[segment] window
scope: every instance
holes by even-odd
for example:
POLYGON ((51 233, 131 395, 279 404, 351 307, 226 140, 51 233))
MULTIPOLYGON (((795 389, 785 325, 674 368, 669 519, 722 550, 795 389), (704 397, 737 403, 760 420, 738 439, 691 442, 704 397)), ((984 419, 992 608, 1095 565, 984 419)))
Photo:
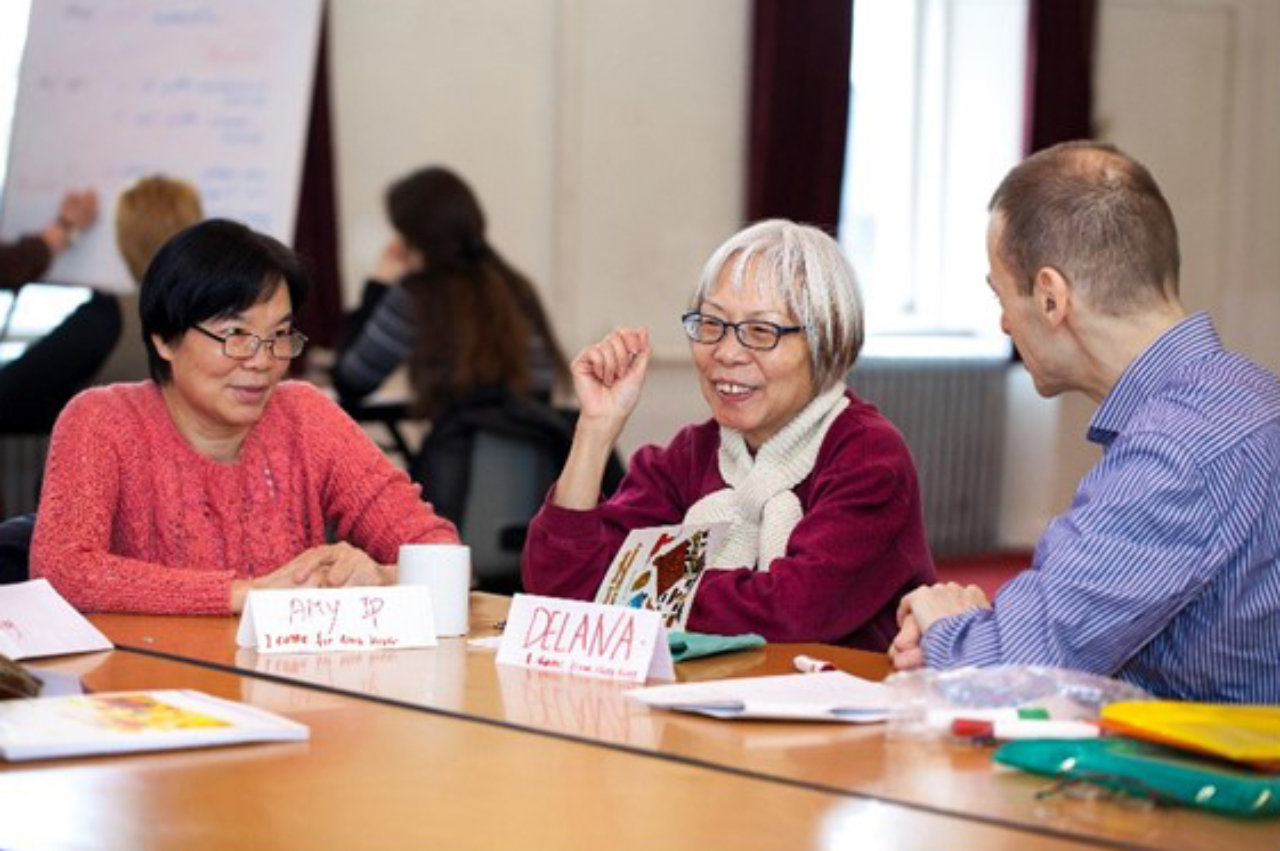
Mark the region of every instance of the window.
POLYGON ((999 180, 1021 158, 1027 17, 1026 0, 858 0, 854 5, 850 119, 840 238, 859 275, 867 305, 867 356, 955 356, 1008 357, 1010 345, 998 327, 998 306, 986 288, 986 205, 999 180))
MULTIPOLYGON (((70 312, 91 296, 87 288, 35 285, 23 288, 16 300, 13 293, 0 291, 0 364, 18 356, 30 341, 39 338, 61 322, 70 312)), ((26 0, 5 0, 0 6, 0 197, 2 195, 21 56, 27 27, 29 4, 26 0)))

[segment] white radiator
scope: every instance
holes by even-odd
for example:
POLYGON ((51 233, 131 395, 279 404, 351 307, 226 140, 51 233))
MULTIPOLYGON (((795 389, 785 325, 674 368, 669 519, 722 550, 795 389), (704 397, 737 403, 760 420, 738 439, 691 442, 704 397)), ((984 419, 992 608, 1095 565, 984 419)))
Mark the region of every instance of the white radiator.
POLYGON ((998 548, 997 534, 1005 415, 1005 375, 1009 362, 1002 360, 930 360, 879 359, 858 363, 848 380, 857 395, 874 404, 894 423, 908 443, 918 470, 927 533, 934 556, 965 555, 990 552, 998 548))
POLYGON ((38 493, 48 446, 48 436, 0 436, 0 507, 5 517, 37 511, 38 493))

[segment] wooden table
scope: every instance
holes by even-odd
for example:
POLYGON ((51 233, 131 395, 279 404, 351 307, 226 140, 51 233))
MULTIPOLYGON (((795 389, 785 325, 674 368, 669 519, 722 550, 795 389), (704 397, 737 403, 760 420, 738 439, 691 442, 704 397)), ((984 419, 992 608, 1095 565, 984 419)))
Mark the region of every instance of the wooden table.
POLYGON ((0 765, 0 848, 397 848, 401 847, 562 849, 583 848, 933 848, 941 836, 953 847, 1062 850, 1072 844, 967 820, 693 765, 662 756, 647 756, 270 681, 122 650, 42 666, 79 671, 91 689, 190 688, 272 709, 311 726, 311 741, 0 765))
MULTIPOLYGON (((604 745, 620 753, 676 758, 690 764, 781 785, 913 808, 919 813, 955 816, 1021 833, 1025 839, 1047 837, 1158 848, 1280 848, 1280 822, 1250 822, 1179 809, 1136 808, 1111 802, 1035 798, 1046 780, 992 765, 989 748, 891 735, 882 725, 866 726, 721 721, 648 709, 622 696, 628 686, 494 665, 492 651, 470 648, 464 639, 442 639, 439 648, 350 654, 275 656, 235 649, 235 619, 104 615, 91 618, 120 647, 199 663, 269 681, 304 684, 312 688, 540 735, 554 740, 604 745)), ((830 659, 843 669, 874 680, 885 677, 889 666, 881 655, 817 645, 770 645, 762 649, 680 664, 677 672, 683 681, 792 672, 792 656, 801 652, 830 659)), ((495 634, 494 625, 506 616, 507 598, 472 594, 472 636, 495 634)))

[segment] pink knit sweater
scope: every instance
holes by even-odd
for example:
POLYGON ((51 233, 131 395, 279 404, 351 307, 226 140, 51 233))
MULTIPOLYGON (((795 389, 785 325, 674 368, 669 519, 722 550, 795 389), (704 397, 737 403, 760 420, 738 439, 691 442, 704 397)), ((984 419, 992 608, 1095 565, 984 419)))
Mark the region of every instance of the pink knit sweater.
POLYGON ((260 419, 245 439, 238 462, 225 464, 198 453, 177 431, 155 383, 121 384, 85 391, 68 404, 53 431, 31 556, 32 577, 45 577, 79 610, 184 614, 227 614, 232 579, 256 577, 282 566, 306 549, 326 542, 326 528, 383 564, 395 563, 401 542, 457 542, 456 529, 421 500, 419 488, 397 469, 339 407, 312 385, 292 381, 279 384, 260 419))

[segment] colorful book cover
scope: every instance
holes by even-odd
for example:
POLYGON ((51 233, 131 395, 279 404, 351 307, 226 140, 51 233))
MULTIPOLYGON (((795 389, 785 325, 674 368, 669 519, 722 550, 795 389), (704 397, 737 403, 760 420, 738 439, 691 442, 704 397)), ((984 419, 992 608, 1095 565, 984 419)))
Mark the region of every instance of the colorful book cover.
POLYGON ((621 546, 599 588, 594 602, 659 611, 667 629, 684 629, 692 602, 701 578, 724 536, 728 524, 716 523, 701 525, 676 525, 633 530, 621 546))
POLYGON ((10 761, 189 748, 266 741, 298 741, 308 739, 309 729, 304 725, 252 706, 188 690, 163 690, 63 696, 0 702, 0 756, 10 761))

